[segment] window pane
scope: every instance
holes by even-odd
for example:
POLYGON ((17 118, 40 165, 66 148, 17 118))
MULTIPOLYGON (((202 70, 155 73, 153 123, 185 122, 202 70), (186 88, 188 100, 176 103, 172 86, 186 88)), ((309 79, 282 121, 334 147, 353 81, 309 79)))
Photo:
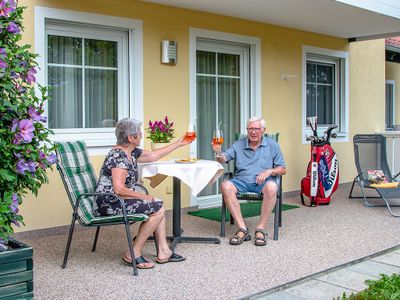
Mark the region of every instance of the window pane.
POLYGON ((334 124, 334 113, 335 115, 334 107, 333 94, 332 87, 330 86, 318 86, 317 91, 318 100, 317 101, 317 109, 318 123, 321 124, 334 124))
POLYGON ((57 129, 58 128, 78 128, 82 127, 82 70, 75 68, 56 67, 48 66, 48 84, 50 88, 48 93, 51 100, 48 103, 48 111, 49 109, 48 120, 49 128, 57 129))
POLYGON ((234 133, 240 132, 240 115, 236 112, 240 112, 240 80, 235 78, 218 78, 218 120, 223 120, 222 128, 224 132, 224 143, 225 147, 234 143, 234 133))
MULTIPOLYGON (((316 94, 316 85, 314 84, 307 84, 307 89, 306 93, 307 99, 307 108, 306 117, 310 117, 315 116, 317 115, 316 104, 317 103, 316 100, 317 95, 316 94)), ((304 120, 305 122, 307 121, 305 120, 304 120)))
POLYGON ((62 36, 48 35, 48 63, 64 64, 75 65, 82 65, 82 38, 66 37, 62 36))
POLYGON ((85 70, 85 128, 114 127, 117 121, 117 97, 118 99, 117 90, 117 71, 109 70, 85 70))
POLYGON ((315 82, 316 80, 316 64, 307 62, 307 82, 315 82))
POLYGON ((333 71, 334 69, 332 65, 318 65, 317 68, 317 82, 320 83, 325 83, 330 84, 332 83, 333 75, 333 71))
POLYGON ((85 39, 85 65, 88 66, 116 67, 117 67, 117 42, 100 40, 85 39))
POLYGON ((240 56, 238 55, 220 53, 218 55, 218 74, 221 75, 235 76, 239 76, 240 72, 240 67, 239 63, 240 61, 240 56))
POLYGON ((216 74, 216 54, 212 52, 201 51, 197 51, 197 73, 206 74, 216 74))

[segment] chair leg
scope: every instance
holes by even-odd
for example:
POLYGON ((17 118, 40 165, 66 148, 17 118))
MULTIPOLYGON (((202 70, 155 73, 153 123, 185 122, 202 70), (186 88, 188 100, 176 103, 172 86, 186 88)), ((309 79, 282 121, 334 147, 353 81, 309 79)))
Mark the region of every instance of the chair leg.
POLYGON ((134 276, 138 276, 138 272, 135 260, 136 258, 135 259, 133 244, 130 231, 129 222, 126 221, 125 224, 126 235, 127 235, 129 249, 132 260, 133 272, 134 276))
POLYGON ((72 214, 74 215, 73 216, 69 231, 69 234, 65 251, 64 258, 62 266, 63 269, 66 268, 67 260, 68 260, 69 252, 73 235, 73 234, 75 223, 77 216, 76 212, 72 214))
POLYGON ((282 186, 281 184, 279 189, 280 189, 278 198, 279 204, 279 227, 282 227, 282 186))
POLYGON ((100 229, 100 226, 97 226, 96 233, 95 232, 95 237, 92 248, 92 252, 95 252, 98 238, 99 233, 100 229))
POLYGON ((278 240, 278 235, 280 219, 280 213, 281 207, 279 197, 278 198, 275 205, 274 222, 274 233, 273 240, 278 240))
POLYGON ((355 178, 352 183, 351 189, 349 194, 349 198, 353 198, 352 193, 354 188, 355 182, 355 178))
POLYGON ((225 233, 226 217, 226 205, 224 200, 222 196, 221 216, 221 220, 220 237, 225 237, 225 233))

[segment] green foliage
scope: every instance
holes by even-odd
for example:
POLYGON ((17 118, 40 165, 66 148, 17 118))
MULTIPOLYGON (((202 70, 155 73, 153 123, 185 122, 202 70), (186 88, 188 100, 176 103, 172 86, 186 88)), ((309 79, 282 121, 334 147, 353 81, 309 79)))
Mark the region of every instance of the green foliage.
POLYGON ((54 146, 48 138, 52 132, 44 126, 47 120, 43 115, 44 111, 44 104, 48 100, 47 89, 35 83, 35 77, 37 65, 35 59, 37 55, 30 52, 30 45, 20 45, 22 26, 22 15, 25 7, 17 7, 17 3, 13 0, 1 0, 0 5, 0 251, 4 246, 9 237, 13 232, 12 224, 17 226, 24 221, 22 216, 18 214, 18 207, 22 201, 22 197, 31 191, 36 196, 42 184, 48 182, 46 171, 55 161, 54 146))
POLYGON ((384 274, 380 274, 381 278, 378 280, 366 280, 366 284, 369 285, 367 289, 356 294, 352 294, 347 297, 346 293, 343 293, 342 297, 338 297, 337 300, 382 300, 380 299, 389 300, 396 300, 400 299, 400 274, 393 274, 390 276, 384 274))

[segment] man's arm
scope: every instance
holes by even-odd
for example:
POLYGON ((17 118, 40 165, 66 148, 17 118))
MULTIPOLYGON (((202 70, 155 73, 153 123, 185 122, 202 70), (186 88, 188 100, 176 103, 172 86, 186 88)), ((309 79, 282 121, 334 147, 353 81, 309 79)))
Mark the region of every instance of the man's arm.
POLYGON ((257 185, 258 184, 262 184, 268 177, 273 176, 281 175, 285 175, 287 171, 286 167, 282 166, 278 166, 276 167, 271 169, 267 169, 261 172, 256 178, 257 185))

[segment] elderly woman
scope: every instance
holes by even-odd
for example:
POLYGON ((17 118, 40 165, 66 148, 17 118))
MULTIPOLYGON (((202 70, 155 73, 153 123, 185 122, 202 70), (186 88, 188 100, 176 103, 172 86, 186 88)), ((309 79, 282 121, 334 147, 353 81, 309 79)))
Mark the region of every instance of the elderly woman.
MULTIPOLYGON (((114 193, 125 200, 126 209, 128 214, 139 213, 149 215, 149 220, 141 223, 138 233, 135 240, 134 254, 136 258, 135 262, 138 268, 144 269, 153 268, 154 264, 143 257, 141 253, 144 245, 149 236, 154 234, 157 241, 158 251, 158 256, 155 261, 158 263, 177 262, 185 260, 185 258, 171 251, 166 241, 165 220, 165 210, 162 201, 155 201, 154 196, 143 194, 135 191, 135 186, 138 180, 138 171, 137 162, 153 162, 163 157, 169 153, 180 147, 191 143, 181 138, 171 144, 163 148, 153 151, 144 150, 137 148, 140 144, 142 137, 141 126, 141 122, 134 119, 124 118, 117 123, 115 132, 117 140, 117 145, 113 147, 106 157, 100 172, 99 180, 96 191, 100 193, 114 193)), ((112 202, 112 197, 108 196, 98 196, 93 205, 94 214, 98 216, 117 215, 122 214, 122 208, 120 202, 112 202)), ((131 264, 132 259, 128 250, 123 257, 124 262, 131 264)))

